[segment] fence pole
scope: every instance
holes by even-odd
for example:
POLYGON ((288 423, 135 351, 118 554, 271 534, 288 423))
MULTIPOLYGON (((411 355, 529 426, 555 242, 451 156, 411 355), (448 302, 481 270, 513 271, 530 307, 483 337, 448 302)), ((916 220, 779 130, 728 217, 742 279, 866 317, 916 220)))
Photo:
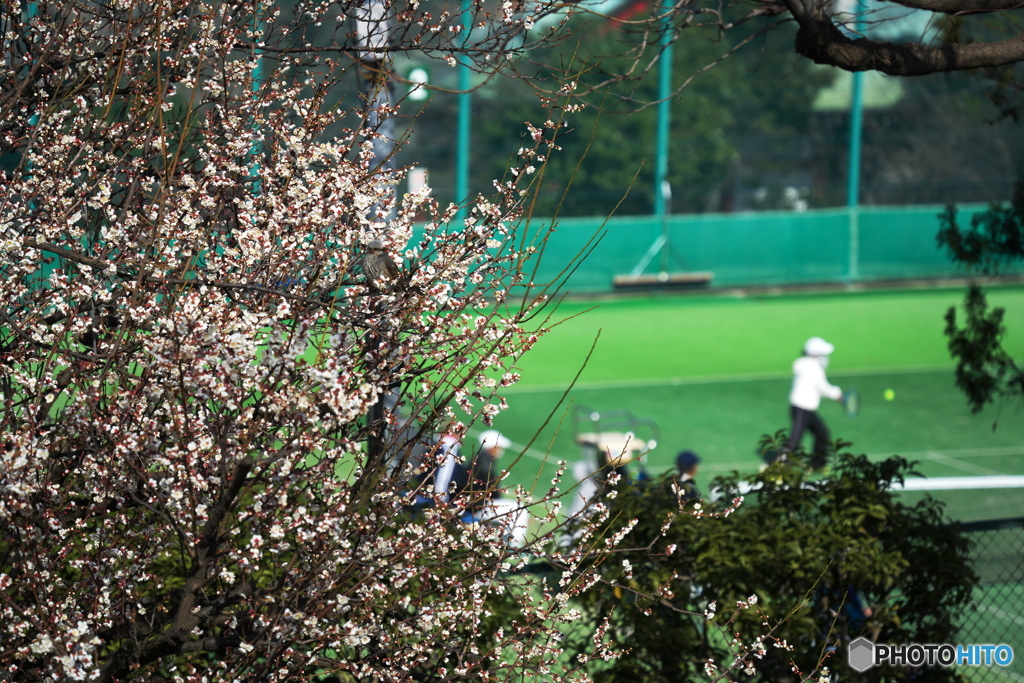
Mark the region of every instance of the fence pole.
MULTIPOLYGON (((849 221, 849 281, 856 281, 859 276, 859 202, 862 144, 863 108, 863 72, 859 71, 852 74, 848 176, 847 191, 847 202, 849 221)), ((865 28, 860 12, 863 8, 863 0, 858 0, 857 5, 857 14, 854 24, 854 29, 857 34, 861 34, 865 28)))
POLYGON ((662 47, 659 69, 659 97, 656 143, 656 160, 654 189, 654 214, 660 221, 662 230, 661 265, 661 273, 667 272, 669 264, 668 233, 668 217, 671 188, 668 178, 668 160, 671 107, 670 99, 671 91, 673 53, 671 7, 667 6, 661 8, 664 13, 661 22, 661 37, 660 42, 662 47))
MULTIPOLYGON (((458 88, 460 92, 458 98, 455 200, 459 207, 456 216, 456 221, 460 221, 464 218, 466 210, 465 205, 469 197, 470 116, 471 112, 470 71, 468 55, 464 52, 459 56, 458 77, 458 88)), ((462 0, 461 7, 463 30, 462 47, 468 46, 472 28, 471 23, 470 0, 462 0)))

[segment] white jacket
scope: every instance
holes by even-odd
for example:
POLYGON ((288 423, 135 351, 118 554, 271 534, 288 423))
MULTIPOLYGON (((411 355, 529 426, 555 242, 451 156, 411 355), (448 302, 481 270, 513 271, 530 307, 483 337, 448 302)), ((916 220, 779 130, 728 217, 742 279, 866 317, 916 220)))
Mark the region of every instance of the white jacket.
POLYGON ((819 407, 823 397, 838 400, 843 396, 840 388, 829 383, 819 358, 812 356, 801 356, 793 364, 794 377, 789 399, 791 405, 810 411, 816 411, 819 407))

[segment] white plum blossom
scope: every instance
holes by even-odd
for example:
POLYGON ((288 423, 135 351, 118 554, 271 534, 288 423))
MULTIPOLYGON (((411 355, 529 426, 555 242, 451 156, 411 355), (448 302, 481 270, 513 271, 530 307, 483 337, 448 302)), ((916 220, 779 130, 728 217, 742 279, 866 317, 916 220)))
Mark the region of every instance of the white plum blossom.
MULTIPOLYGON (((403 114, 401 103, 366 92, 345 100, 350 86, 387 73, 391 53, 420 50, 454 65, 465 59, 489 75, 534 40, 528 30, 564 6, 557 2, 474 4, 470 20, 414 0, 379 4, 387 16, 365 17, 362 3, 226 3, 215 0, 60 1, 3 4, 20 35, 4 35, 6 70, 0 70, 0 152, 12 160, 0 175, 0 298, 5 304, 0 330, 0 430, 0 593, 0 668, 10 680, 290 681, 336 674, 344 680, 498 679, 585 680, 585 673, 564 670, 563 624, 584 619, 571 601, 603 586, 595 566, 615 558, 638 519, 608 537, 594 536, 611 502, 601 499, 577 520, 566 520, 558 489, 567 466, 560 462, 549 491, 505 490, 534 533, 522 547, 510 547, 507 523, 461 524, 468 501, 419 485, 433 466, 447 462, 431 435, 464 441, 508 409, 507 390, 521 380, 518 362, 557 321, 538 323, 553 291, 533 280, 519 226, 528 223, 532 175, 556 149, 563 121, 528 122, 518 177, 495 182, 492 196, 444 206, 428 188, 399 196, 406 174, 379 151, 392 145, 381 124, 403 114), (536 555, 554 564, 561 590, 511 568, 536 555), (366 272, 371 250, 391 261, 389 282, 373 282, 366 272), (572 521, 580 524, 576 547, 555 549, 554 530, 572 521), (513 604, 517 620, 492 632, 489 619, 513 604), (373 33, 357 46, 343 25, 351 19, 373 33)), ((590 662, 615 659, 605 617, 591 636, 590 662)), ((578 97, 581 86, 566 82, 559 96, 578 97)), ((623 559, 626 577, 639 568, 623 559)))
MULTIPOLYGON (((300 5, 286 17, 271 3, 95 3, 51 4, 25 27, 14 67, 0 77, 5 93, 2 150, 23 162, 4 171, 0 201, 0 293, 7 305, 0 335, 2 385, 15 388, 0 419, 0 517, 6 536, 0 580, 8 611, 0 622, 4 674, 52 680, 149 680, 167 670, 175 680, 203 680, 215 661, 217 681, 311 677, 331 668, 359 680, 392 680, 402 671, 430 675, 458 659, 465 676, 485 676, 478 653, 519 648, 519 673, 555 671, 561 625, 569 593, 522 603, 530 630, 492 634, 482 627, 496 597, 521 600, 525 584, 503 574, 514 560, 501 525, 462 526, 457 504, 416 517, 405 512, 408 479, 418 474, 408 434, 428 436, 446 422, 463 431, 489 424, 508 406, 503 392, 519 380, 516 362, 544 333, 533 321, 546 297, 509 295, 526 278, 515 232, 527 205, 517 182, 503 183, 496 195, 470 204, 459 223, 456 206, 440 206, 428 186, 399 198, 393 190, 405 173, 377 158, 381 133, 357 123, 366 114, 362 98, 339 102, 331 84, 362 81, 362 70, 326 54, 260 59, 258 51, 303 45, 291 40, 354 6, 300 5), (401 276, 388 292, 363 277, 368 244, 381 241, 401 276), (345 648, 369 648, 376 654, 361 660, 345 648)), ((415 3, 402 3, 404 37, 458 42, 464 28, 449 15, 430 16, 415 3)), ((497 50, 529 23, 533 9, 510 12, 504 36, 484 39, 475 50, 497 50)), ((560 502, 510 491, 526 515, 553 521, 560 502)), ((552 152, 553 132, 540 125, 524 159, 543 159, 552 152)), ((594 587, 593 577, 575 564, 572 594, 594 587)), ((378 115, 396 115, 395 104, 383 104, 378 115)))

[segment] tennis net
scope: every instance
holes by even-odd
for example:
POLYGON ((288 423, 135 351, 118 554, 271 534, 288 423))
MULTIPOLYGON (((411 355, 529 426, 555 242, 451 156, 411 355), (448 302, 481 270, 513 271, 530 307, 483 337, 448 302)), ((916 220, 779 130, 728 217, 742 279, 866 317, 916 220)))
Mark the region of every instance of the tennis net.
POLYGON ((1024 517, 1024 476, 1001 475, 997 476, 974 476, 909 479, 901 486, 894 487, 902 503, 912 505, 928 496, 943 502, 945 506, 945 514, 953 521, 967 522, 1024 517))
MULTIPOLYGON (((951 521, 967 522, 1016 518, 1024 517, 1024 475, 1000 475, 996 476, 974 476, 907 479, 903 484, 894 484, 892 490, 899 501, 906 505, 914 505, 928 497, 941 501, 944 505, 944 515, 951 521)), ((739 487, 739 493, 746 495, 756 492, 756 487, 743 481, 739 487)), ((710 498, 716 501, 722 494, 718 489, 711 489, 710 498)))

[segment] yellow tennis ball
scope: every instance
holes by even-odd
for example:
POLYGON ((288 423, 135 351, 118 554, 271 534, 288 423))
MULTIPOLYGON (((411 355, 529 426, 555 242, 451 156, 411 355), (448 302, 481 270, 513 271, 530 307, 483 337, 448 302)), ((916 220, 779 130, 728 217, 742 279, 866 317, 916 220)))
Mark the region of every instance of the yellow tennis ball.
POLYGON ((895 391, 892 389, 886 389, 883 395, 885 400, 890 401, 894 400, 895 396, 895 391))

